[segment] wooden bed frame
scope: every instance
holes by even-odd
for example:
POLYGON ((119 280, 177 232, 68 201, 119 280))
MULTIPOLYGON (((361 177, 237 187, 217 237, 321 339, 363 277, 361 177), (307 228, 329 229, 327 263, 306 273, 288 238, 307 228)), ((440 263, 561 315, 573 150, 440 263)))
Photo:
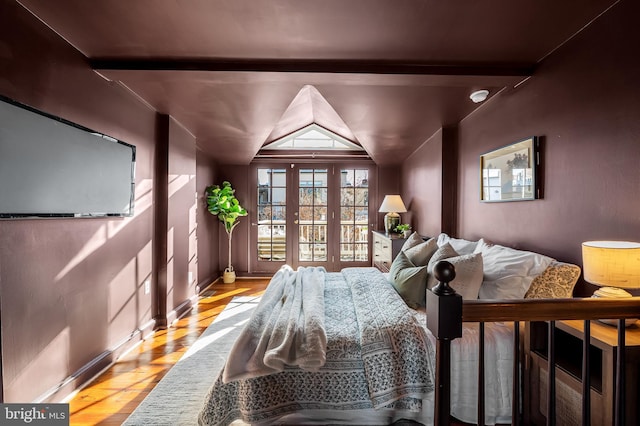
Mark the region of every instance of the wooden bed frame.
MULTIPOLYGON (((532 324, 543 322, 547 332, 547 363, 557 368, 547 368, 546 383, 546 395, 537 395, 541 400, 554 402, 546 405, 546 425, 556 425, 557 389, 556 373, 565 374, 556 362, 556 335, 558 322, 569 320, 579 320, 582 324, 582 358, 580 375, 582 387, 581 424, 590 425, 593 411, 591 403, 591 320, 605 319, 617 319, 617 344, 611 353, 615 353, 615 385, 612 389, 614 396, 610 409, 602 408, 603 424, 638 424, 638 406, 627 403, 627 392, 630 388, 637 393, 637 377, 628 385, 626 374, 627 369, 626 350, 616 350, 627 346, 626 340, 633 337, 635 345, 640 345, 640 332, 625 328, 625 319, 640 318, 640 298, 617 299, 585 298, 494 301, 484 300, 463 301, 447 284, 455 278, 454 266, 440 261, 441 266, 433 269, 440 283, 432 290, 427 290, 428 327, 437 339, 436 360, 435 425, 449 425, 449 406, 450 342, 457 338, 463 322, 477 323, 480 328, 479 365, 483 365, 484 355, 483 334, 485 322, 512 322, 514 326, 514 357, 513 402, 522 400, 523 404, 512 404, 512 424, 535 424, 536 420, 532 415, 531 396, 531 360, 529 356, 530 344, 521 339, 522 330, 531 339, 532 324)), ((480 425, 484 424, 484 373, 481 367, 478 373, 478 417, 480 425)), ((638 372, 634 364, 633 371, 638 372)))

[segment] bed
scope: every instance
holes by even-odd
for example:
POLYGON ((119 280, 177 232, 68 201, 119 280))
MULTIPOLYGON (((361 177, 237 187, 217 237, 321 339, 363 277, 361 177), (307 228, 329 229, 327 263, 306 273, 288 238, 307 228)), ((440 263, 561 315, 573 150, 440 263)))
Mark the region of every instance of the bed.
MULTIPOLYGON (((412 309, 383 273, 374 268, 347 268, 339 272, 326 272, 321 268, 300 268, 295 271, 285 267, 275 274, 253 315, 231 352, 226 366, 207 394, 199 419, 200 425, 255 424, 392 424, 403 419, 432 425, 435 367, 435 339, 427 329, 425 309, 412 309)), ((510 423, 513 361, 513 333, 510 325, 496 323, 485 326, 486 424, 510 423)), ((476 423, 478 326, 470 323, 463 326, 463 337, 452 342, 452 373, 451 414, 463 422, 476 423)))

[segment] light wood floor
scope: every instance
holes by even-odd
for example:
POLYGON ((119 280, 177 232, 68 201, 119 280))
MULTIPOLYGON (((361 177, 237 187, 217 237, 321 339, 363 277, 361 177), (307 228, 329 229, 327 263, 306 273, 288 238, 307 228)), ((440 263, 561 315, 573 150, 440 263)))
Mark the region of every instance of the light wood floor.
POLYGON ((233 284, 216 283, 208 290, 215 290, 215 294, 209 297, 201 297, 197 305, 186 316, 172 324, 168 329, 157 331, 77 394, 70 402, 70 425, 115 425, 120 426, 139 404, 234 297, 239 295, 250 296, 262 294, 270 279, 239 279, 233 284))
MULTIPOLYGON (((233 284, 216 283, 210 289, 216 293, 208 297, 201 297, 197 305, 184 317, 172 324, 168 329, 158 331, 144 341, 78 393, 70 402, 70 426, 87 425, 120 426, 139 404, 181 357, 226 306, 234 296, 248 296, 261 295, 269 282, 268 278, 261 279, 239 279, 233 284)), ((452 419, 452 426, 463 426, 464 424, 452 419)))

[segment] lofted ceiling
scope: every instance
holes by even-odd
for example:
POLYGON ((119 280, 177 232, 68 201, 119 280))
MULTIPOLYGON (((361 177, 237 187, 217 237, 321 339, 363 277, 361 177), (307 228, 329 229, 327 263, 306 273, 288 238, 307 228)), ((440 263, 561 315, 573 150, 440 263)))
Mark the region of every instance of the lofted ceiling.
POLYGON ((188 0, 20 0, 18 2, 88 58, 90 66, 107 79, 120 82, 161 113, 169 114, 195 135, 198 147, 223 164, 248 164, 265 143, 307 125, 310 116, 336 126, 342 134, 360 143, 376 163, 385 166, 398 164, 442 127, 457 123, 483 104, 473 104, 468 95, 476 89, 488 89, 491 97, 504 88, 513 87, 535 73, 536 64, 610 8, 618 0, 498 0, 480 1, 458 0, 188 0), (306 104, 298 94, 308 85, 313 88, 306 104))

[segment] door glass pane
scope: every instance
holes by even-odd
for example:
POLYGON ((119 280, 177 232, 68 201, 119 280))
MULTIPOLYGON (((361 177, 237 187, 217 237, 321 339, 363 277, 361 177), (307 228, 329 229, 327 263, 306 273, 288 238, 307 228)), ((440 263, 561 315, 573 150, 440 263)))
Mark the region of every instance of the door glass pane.
POLYGON ((327 213, 328 169, 299 169, 299 193, 298 255, 299 261, 328 261, 327 246, 328 242, 327 235, 327 213))
POLYGON ((354 195, 355 189, 353 188, 341 188, 341 205, 353 205, 354 201, 354 195))
POLYGON ((313 208, 314 214, 314 220, 318 221, 322 221, 326 222, 327 212, 327 208, 325 207, 315 207, 313 208))
POLYGON ((274 187, 276 188, 272 188, 272 204, 277 205, 285 205, 286 203, 286 188, 280 188, 274 187))
POLYGON ((314 188, 314 205, 327 205, 327 188, 314 188))
POLYGON ((344 262, 353 261, 363 262, 368 261, 368 254, 369 250, 368 243, 368 169, 343 169, 340 174, 341 178, 340 217, 340 260, 344 262))
POLYGON ((264 261, 285 261, 286 251, 286 169, 258 168, 258 203, 257 207, 258 213, 258 231, 257 254, 259 260, 264 261))

